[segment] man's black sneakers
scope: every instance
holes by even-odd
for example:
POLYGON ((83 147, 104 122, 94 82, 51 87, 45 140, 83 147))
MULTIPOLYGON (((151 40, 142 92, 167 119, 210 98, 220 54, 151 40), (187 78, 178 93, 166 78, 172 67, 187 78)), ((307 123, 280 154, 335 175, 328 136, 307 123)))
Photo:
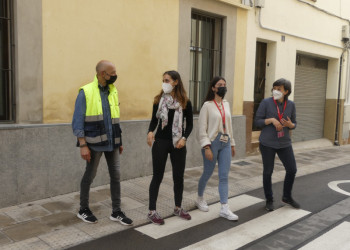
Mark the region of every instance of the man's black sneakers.
POLYGON ((274 207, 273 200, 267 200, 266 203, 265 209, 270 212, 273 211, 274 211, 274 207))
POLYGON ((89 208, 84 208, 86 209, 80 209, 77 215, 77 217, 84 221, 84 222, 91 223, 97 223, 98 220, 97 219, 93 214, 89 208))
POLYGON ((121 211, 116 211, 118 212, 113 212, 110 217, 110 220, 119 222, 123 225, 128 225, 128 226, 133 224, 133 221, 125 215, 125 213, 121 211))
POLYGON ((288 198, 283 197, 282 199, 282 203, 283 202, 293 207, 294 208, 299 209, 300 207, 300 206, 295 200, 294 201, 292 197, 288 198))

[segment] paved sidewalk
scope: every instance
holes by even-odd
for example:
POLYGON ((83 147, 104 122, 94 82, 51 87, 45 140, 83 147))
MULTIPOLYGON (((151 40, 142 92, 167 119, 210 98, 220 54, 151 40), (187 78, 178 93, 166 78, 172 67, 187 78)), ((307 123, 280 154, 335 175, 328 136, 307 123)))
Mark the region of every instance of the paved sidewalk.
MULTIPOLYGON (((91 189, 90 207, 99 220, 98 224, 88 224, 75 217, 79 206, 79 193, 77 192, 0 209, 0 249, 62 249, 88 241, 116 232, 130 228, 108 219, 111 212, 111 203, 108 185, 91 189)), ((339 147, 330 146, 317 149, 307 149, 300 147, 295 152, 298 168, 297 176, 302 176, 350 163, 350 144, 339 147)), ((262 187, 262 170, 261 155, 256 155, 232 161, 229 182, 229 197, 235 196, 262 187)), ((122 182, 122 209, 128 216, 134 220, 134 227, 146 223, 146 216, 148 209, 148 192, 151 176, 148 176, 122 182)), ((163 217, 171 216, 173 211, 173 188, 171 172, 167 172, 161 185, 157 205, 157 209, 163 217)), ((188 210, 194 209, 198 180, 202 172, 202 167, 196 167, 185 170, 185 182, 183 207, 188 210)), ((217 170, 215 171, 206 188, 205 197, 209 204, 220 201, 217 188, 218 182, 217 170)), ((280 161, 276 161, 273 182, 283 181, 285 173, 280 161)))

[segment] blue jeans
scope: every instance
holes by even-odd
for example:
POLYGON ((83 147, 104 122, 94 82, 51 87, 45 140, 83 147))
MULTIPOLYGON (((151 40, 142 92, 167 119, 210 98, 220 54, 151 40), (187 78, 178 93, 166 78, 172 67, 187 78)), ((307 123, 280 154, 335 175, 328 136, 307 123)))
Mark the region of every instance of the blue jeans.
POLYGON ((273 195, 271 178, 273 173, 275 157, 276 153, 283 164, 286 171, 284 182, 283 193, 283 197, 287 198, 291 198, 292 189, 297 169, 296 163, 292 146, 284 148, 276 149, 270 147, 264 146, 261 144, 259 145, 262 157, 263 165, 263 182, 265 197, 268 200, 273 200, 273 195))
POLYGON ((220 141, 221 132, 215 139, 211 144, 211 148, 213 155, 213 160, 209 161, 205 156, 205 151, 206 150, 202 149, 203 163, 204 166, 203 173, 199 181, 198 188, 198 196, 202 197, 207 183, 213 172, 217 161, 218 161, 219 187, 218 188, 220 197, 220 201, 222 204, 226 204, 228 200, 228 176, 231 164, 231 160, 232 158, 231 153, 231 149, 230 140, 226 143, 220 141))
POLYGON ((86 160, 86 167, 85 172, 81 181, 80 202, 80 208, 89 208, 89 195, 90 187, 96 175, 100 159, 103 152, 107 162, 110 178, 110 188, 112 203, 113 212, 120 210, 121 199, 120 198, 121 194, 120 181, 120 159, 119 148, 116 148, 112 151, 106 151, 102 152, 96 151, 90 149, 91 153, 91 159, 89 164, 86 160))

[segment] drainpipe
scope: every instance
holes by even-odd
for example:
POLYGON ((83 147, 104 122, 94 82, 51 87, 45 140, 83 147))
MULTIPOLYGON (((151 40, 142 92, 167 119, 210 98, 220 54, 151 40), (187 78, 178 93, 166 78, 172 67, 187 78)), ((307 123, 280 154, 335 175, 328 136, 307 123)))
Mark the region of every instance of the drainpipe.
POLYGON ((338 92, 337 102, 336 119, 336 125, 335 136, 334 145, 336 146, 340 146, 338 139, 339 135, 339 119, 340 101, 340 92, 341 84, 342 72, 343 56, 346 50, 344 49, 342 53, 340 58, 339 75, 338 92))

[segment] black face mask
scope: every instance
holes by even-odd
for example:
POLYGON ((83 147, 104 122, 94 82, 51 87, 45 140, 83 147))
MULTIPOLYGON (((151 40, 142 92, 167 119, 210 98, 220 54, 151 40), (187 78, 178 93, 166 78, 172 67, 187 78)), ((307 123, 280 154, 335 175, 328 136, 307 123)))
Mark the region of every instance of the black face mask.
POLYGON ((109 84, 113 84, 117 79, 117 75, 113 75, 115 76, 110 76, 110 79, 106 80, 106 83, 109 84))
POLYGON ((224 97, 227 91, 227 87, 218 87, 217 95, 221 97, 221 98, 225 98, 224 97))

